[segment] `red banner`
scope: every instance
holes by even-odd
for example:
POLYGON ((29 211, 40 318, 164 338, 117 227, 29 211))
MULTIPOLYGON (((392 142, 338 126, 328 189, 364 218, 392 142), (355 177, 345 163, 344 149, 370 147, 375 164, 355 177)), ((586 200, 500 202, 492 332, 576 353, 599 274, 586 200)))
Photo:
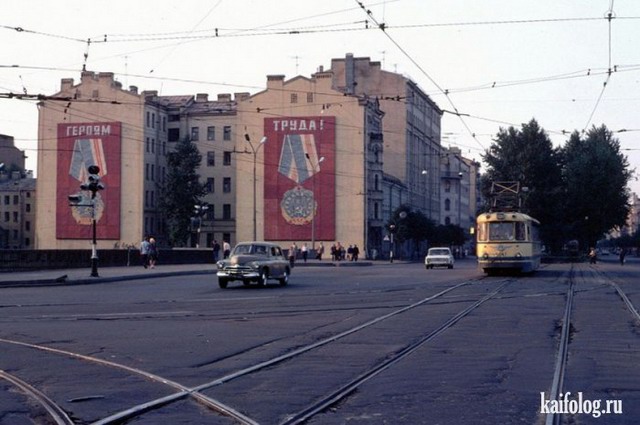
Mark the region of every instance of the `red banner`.
POLYGON ((95 122, 93 123, 80 123, 58 124, 57 189, 56 239, 92 239, 91 223, 94 213, 96 218, 98 239, 120 239, 121 152, 121 122, 95 122), (88 181, 88 174, 87 168, 92 165, 97 165, 100 169, 99 176, 106 189, 98 191, 95 200, 91 200, 91 192, 81 190, 80 185, 88 181), (70 206, 68 198, 72 194, 80 197, 79 206, 70 206))
POLYGON ((265 161, 264 182, 265 240, 306 241, 335 241, 335 116, 317 116, 315 117, 295 117, 269 118, 264 120, 264 134, 267 139, 264 148, 265 161))

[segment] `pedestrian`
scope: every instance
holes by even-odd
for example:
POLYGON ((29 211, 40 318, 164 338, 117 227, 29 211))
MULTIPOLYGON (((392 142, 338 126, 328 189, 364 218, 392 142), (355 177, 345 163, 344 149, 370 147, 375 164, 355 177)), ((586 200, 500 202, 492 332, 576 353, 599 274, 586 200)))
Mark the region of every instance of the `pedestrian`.
POLYGON ((592 264, 596 264, 597 258, 597 254, 595 250, 595 248, 591 247, 588 255, 590 263, 592 264))
POLYGON ((288 257, 291 269, 292 268, 294 268, 297 251, 297 246, 295 242, 293 242, 289 249, 288 257))
POLYGON ((152 236, 149 240, 149 252, 148 256, 149 262, 149 267, 153 269, 155 266, 157 262, 158 256, 158 252, 157 248, 156 241, 152 236))
POLYGON ((353 261, 353 245, 350 244, 348 248, 347 249, 347 261, 353 261))
POLYGON ((318 249, 316 252, 316 259, 320 261, 322 260, 322 256, 324 252, 324 246, 322 242, 321 241, 318 249))
POLYGON ((141 262, 145 270, 148 266, 149 258, 149 252, 150 248, 149 237, 145 236, 140 245, 140 250, 141 262))
POLYGON ((304 243, 301 249, 303 259, 304 263, 306 263, 308 258, 308 248, 306 243, 304 243))
POLYGON ((225 240, 223 243, 223 258, 225 259, 229 258, 231 250, 231 247, 228 241, 225 240))
POLYGON ((213 249, 213 254, 214 262, 217 262, 219 258, 219 253, 221 248, 220 245, 217 240, 214 240, 213 243, 212 247, 213 249))
POLYGON ((331 257, 332 261, 336 261, 337 259, 337 248, 335 244, 335 243, 331 245, 330 250, 331 257))
POLYGON ((357 245, 358 244, 355 244, 352 250, 352 261, 358 261, 359 253, 359 249, 357 245))
POLYGON ((619 255, 620 264, 623 265, 625 261, 626 251, 626 249, 625 248, 621 248, 619 255))

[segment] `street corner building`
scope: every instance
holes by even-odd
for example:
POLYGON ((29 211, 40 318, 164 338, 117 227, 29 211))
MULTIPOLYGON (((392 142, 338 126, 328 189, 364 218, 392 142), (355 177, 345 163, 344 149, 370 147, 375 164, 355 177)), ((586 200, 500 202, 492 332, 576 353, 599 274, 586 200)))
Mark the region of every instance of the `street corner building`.
MULTIPOLYGON (((148 134, 144 118, 149 108, 135 87, 128 91, 123 89, 111 73, 97 73, 84 71, 79 84, 74 85, 73 79, 61 79, 61 91, 39 103, 39 112, 37 202, 36 249, 83 249, 92 236, 91 221, 95 214, 98 243, 101 248, 113 248, 115 244, 136 244, 143 233, 144 211, 143 194, 145 189, 143 161, 145 157, 144 137, 148 134), (97 193, 94 201, 88 192, 80 190, 80 185, 88 180, 88 168, 92 165, 98 166, 100 179, 105 188, 97 193), (69 205, 68 197, 75 195, 81 197, 77 206, 69 205)), ((161 119, 154 114, 154 121, 161 119)), ((154 133, 161 131, 159 125, 154 133)))

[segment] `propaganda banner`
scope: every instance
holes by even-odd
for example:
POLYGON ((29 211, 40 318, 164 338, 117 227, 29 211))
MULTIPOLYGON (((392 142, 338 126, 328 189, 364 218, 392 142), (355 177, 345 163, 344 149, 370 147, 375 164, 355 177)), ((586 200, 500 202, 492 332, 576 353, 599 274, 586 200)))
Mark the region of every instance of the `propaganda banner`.
POLYGON ((264 134, 267 138, 264 148, 264 206, 265 240, 320 241, 331 241, 335 239, 335 116, 313 116, 311 117, 296 117, 268 118, 264 120, 264 134))
POLYGON ((56 239, 92 239, 92 219, 95 213, 97 239, 120 239, 121 150, 121 122, 95 122, 93 123, 70 123, 58 124, 57 139, 57 182, 56 239), (88 168, 92 165, 97 165, 100 169, 99 176, 106 189, 97 192, 95 199, 91 199, 91 192, 81 190, 80 185, 88 180, 88 168), (81 199, 78 206, 69 206, 69 195, 77 195, 81 199))

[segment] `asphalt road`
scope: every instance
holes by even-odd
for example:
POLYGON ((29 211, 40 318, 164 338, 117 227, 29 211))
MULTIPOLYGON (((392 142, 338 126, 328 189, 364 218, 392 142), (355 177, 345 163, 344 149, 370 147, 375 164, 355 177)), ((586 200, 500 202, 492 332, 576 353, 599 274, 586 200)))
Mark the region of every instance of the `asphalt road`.
MULTIPOLYGON (((610 258, 594 266, 562 264, 546 266, 532 276, 484 276, 471 260, 459 261, 454 269, 425 270, 422 264, 379 264, 366 267, 297 267, 287 288, 275 283, 265 288, 232 284, 225 290, 219 289, 213 275, 184 275, 85 285, 0 288, 0 370, 39 391, 67 414, 71 423, 94 423, 132 410, 130 424, 161 424, 293 423, 309 411, 308 424, 523 424, 546 423, 544 398, 552 387, 564 307, 571 281, 575 292, 563 392, 583 408, 610 401, 621 404, 621 413, 590 414, 566 411, 560 423, 583 424, 640 424, 640 321, 621 297, 616 287, 640 310, 640 292, 637 288, 640 261, 632 257, 623 267, 610 258), (210 406, 216 403, 233 411, 222 414, 210 406)), ((24 388, 0 376, 0 424, 55 423, 37 399, 24 388)))

